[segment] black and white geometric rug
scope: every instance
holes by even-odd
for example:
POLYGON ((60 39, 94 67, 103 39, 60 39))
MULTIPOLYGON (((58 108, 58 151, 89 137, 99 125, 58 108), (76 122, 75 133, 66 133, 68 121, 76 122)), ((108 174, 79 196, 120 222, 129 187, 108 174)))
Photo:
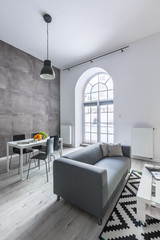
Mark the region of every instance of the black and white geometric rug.
POLYGON ((160 240, 160 221, 156 219, 150 218, 146 220, 147 225, 145 227, 141 225, 141 224, 138 220, 136 214, 136 195, 140 181, 141 177, 141 173, 134 171, 130 174, 130 176, 126 184, 125 188, 124 188, 120 197, 102 232, 99 237, 99 239, 104 240, 160 240))

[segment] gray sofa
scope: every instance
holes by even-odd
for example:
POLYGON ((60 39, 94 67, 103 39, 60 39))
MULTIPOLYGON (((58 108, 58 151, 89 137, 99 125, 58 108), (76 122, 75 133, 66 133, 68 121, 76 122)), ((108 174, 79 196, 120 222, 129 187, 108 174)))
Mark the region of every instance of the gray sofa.
POLYGON ((102 222, 102 218, 110 204, 116 194, 118 189, 124 180, 127 174, 130 170, 131 165, 130 154, 130 146, 122 146, 123 157, 107 157, 103 158, 103 155, 101 150, 100 143, 97 143, 92 145, 71 153, 65 156, 55 160, 53 164, 54 188, 54 193, 57 194, 57 201, 61 197, 81 208, 98 218, 98 223, 101 224, 102 222))

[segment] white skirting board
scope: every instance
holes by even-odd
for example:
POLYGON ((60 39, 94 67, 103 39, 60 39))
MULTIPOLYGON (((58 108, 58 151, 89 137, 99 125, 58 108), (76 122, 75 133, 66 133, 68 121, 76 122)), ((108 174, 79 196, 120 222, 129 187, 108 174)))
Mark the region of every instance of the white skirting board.
POLYGON ((153 157, 153 128, 132 128, 131 140, 131 144, 132 156, 145 158, 149 158, 152 159, 153 157))
POLYGON ((61 128, 61 136, 63 139, 63 144, 68 145, 72 145, 72 126, 70 125, 62 125, 61 128))

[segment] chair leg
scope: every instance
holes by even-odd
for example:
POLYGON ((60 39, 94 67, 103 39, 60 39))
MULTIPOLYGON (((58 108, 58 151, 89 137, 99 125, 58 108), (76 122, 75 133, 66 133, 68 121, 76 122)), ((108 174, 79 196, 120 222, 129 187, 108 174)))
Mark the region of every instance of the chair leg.
POLYGON ((40 160, 38 160, 38 161, 39 171, 40 169, 40 160))
POLYGON ((26 153, 26 164, 28 162, 27 155, 26 153))
POLYGON ((45 159, 44 162, 45 160, 46 169, 47 181, 48 183, 48 174, 47 163, 45 159))
POLYGON ((36 160, 34 158, 35 168, 36 166, 36 160))
POLYGON ((9 165, 9 170, 11 167, 12 155, 11 153, 11 155, 9 165))
POLYGON ((31 154, 32 154, 32 158, 34 155, 34 149, 31 154))
POLYGON ((60 201, 60 196, 57 195, 57 201, 60 201))
POLYGON ((50 157, 48 157, 48 170, 50 173, 50 157))
POLYGON ((59 154, 61 158, 62 157, 61 152, 61 150, 59 150, 59 154))
POLYGON ((50 157, 52 163, 52 158, 51 158, 52 156, 54 161, 55 159, 55 151, 50 157))
POLYGON ((31 163, 31 159, 29 159, 29 164, 27 176, 27 180, 29 178, 29 174, 31 163))

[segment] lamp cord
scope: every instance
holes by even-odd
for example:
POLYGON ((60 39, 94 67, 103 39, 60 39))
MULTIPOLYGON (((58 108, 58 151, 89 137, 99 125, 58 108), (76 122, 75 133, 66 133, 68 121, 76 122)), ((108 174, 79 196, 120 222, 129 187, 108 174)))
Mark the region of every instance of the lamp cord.
POLYGON ((47 61, 49 58, 48 54, 49 56, 48 51, 49 47, 48 34, 48 22, 47 24, 47 61))

